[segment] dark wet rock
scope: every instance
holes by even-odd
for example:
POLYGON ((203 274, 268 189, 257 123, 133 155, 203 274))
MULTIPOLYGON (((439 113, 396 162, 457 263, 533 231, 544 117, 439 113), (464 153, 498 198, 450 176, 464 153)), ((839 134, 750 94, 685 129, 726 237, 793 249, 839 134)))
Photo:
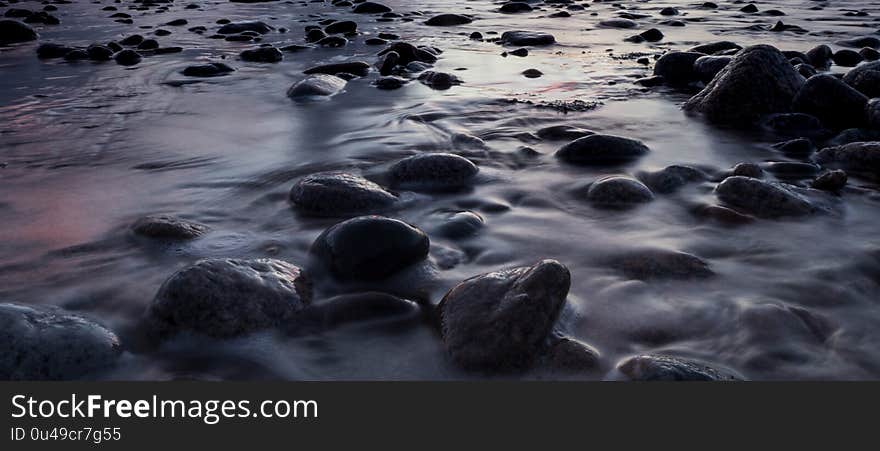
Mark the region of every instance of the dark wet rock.
POLYGON ((812 115, 801 113, 781 113, 768 116, 762 123, 763 127, 778 134, 786 136, 819 136, 827 133, 819 119, 812 115))
POLYGON ((222 26, 218 31, 219 34, 229 35, 232 34, 238 34, 247 31, 254 32, 260 34, 266 34, 273 30, 273 27, 259 21, 248 21, 242 22, 228 23, 222 26))
POLYGON ((741 8, 740 9, 741 12, 750 13, 756 13, 759 11, 756 5, 755 5, 751 3, 741 8))
POLYGON ((429 250, 429 240, 426 234, 419 229, 400 220, 377 216, 361 216, 344 221, 325 230, 315 241, 310 250, 320 263, 338 277, 345 279, 370 280, 383 279, 426 258, 429 250))
POLYGON ((31 41, 36 40, 38 36, 37 32, 29 26, 16 20, 0 20, 0 45, 31 41))
POLYGON ((428 64, 434 64, 437 60, 437 56, 425 48, 421 47, 417 47, 411 44, 404 42, 396 42, 379 52, 379 57, 391 52, 396 52, 400 57, 399 65, 406 65, 415 61, 422 62, 428 64))
POLYGON ((502 371, 523 369, 532 365, 543 350, 545 341, 550 334, 562 308, 570 286, 570 274, 567 268, 555 260, 544 260, 529 267, 521 267, 480 275, 463 281, 447 293, 438 306, 439 325, 444 346, 451 360, 465 369, 489 371, 502 371))
POLYGON ((56 17, 51 15, 44 11, 41 11, 33 13, 24 19, 24 23, 33 24, 56 25, 60 24, 60 20, 56 17))
POLYGON ((288 327, 289 332, 293 334, 313 333, 348 325, 371 326, 417 321, 421 315, 421 308, 414 302, 385 293, 375 292, 365 292, 336 296, 317 304, 312 305, 298 316, 296 321, 288 327))
POLYGON ((732 381, 744 379, 735 373, 725 369, 713 367, 703 362, 662 355, 640 355, 627 359, 618 366, 618 371, 630 380, 637 381, 732 381))
POLYGON ((502 56, 506 56, 507 54, 515 56, 522 57, 528 56, 528 49, 524 48, 518 48, 520 49, 511 50, 513 51, 503 53, 502 56))
POLYGON ((730 56, 704 56, 697 59, 694 64, 694 69, 700 81, 708 83, 729 64, 732 59, 730 56))
POLYGON ((448 214, 443 223, 437 228, 437 232, 444 237, 456 239, 474 235, 480 231, 485 225, 485 221, 483 217, 477 213, 470 211, 456 211, 448 214))
POLYGON ((775 175, 781 179, 800 179, 811 178, 817 174, 818 174, 821 168, 814 164, 806 162, 778 161, 780 162, 771 162, 766 164, 766 171, 775 175))
POLYGON ((454 26, 468 24, 472 22, 472 18, 464 15, 456 14, 442 14, 433 17, 424 22, 426 25, 433 26, 454 26))
POLYGON ((679 15, 680 13, 678 9, 671 7, 665 7, 660 10, 659 14, 661 15, 668 16, 679 15))
POLYGON ((570 13, 566 11, 559 11, 548 15, 548 17, 553 18, 566 18, 571 17, 570 13))
POLYGON ((848 179, 846 172, 838 169, 825 172, 812 181, 811 187, 826 191, 837 192, 844 188, 848 179))
POLYGON ((159 48, 159 42, 153 39, 146 39, 141 42, 141 43, 137 45, 137 49, 140 50, 154 50, 158 48, 159 48))
POLYGON ((871 62, 857 66, 849 71, 844 75, 843 80, 849 85, 869 98, 880 97, 880 61, 877 62, 871 62))
POLYGON ((320 41, 328 36, 322 29, 316 28, 307 31, 305 38, 306 42, 312 43, 320 41))
POLYGON ((508 2, 500 6, 499 11, 505 13, 515 13, 530 12, 534 10, 528 3, 524 2, 508 2))
POLYGON ((657 42, 663 39, 664 37, 663 33, 659 30, 655 28, 651 28, 637 35, 648 42, 657 42))
POLYGON ((798 216, 813 213, 816 209, 808 200, 792 190, 785 185, 742 176, 732 176, 719 183, 715 190, 717 197, 726 204, 750 214, 760 217, 770 218, 788 216, 798 216))
POLYGON ((500 39, 500 42, 506 45, 519 46, 544 46, 554 44, 556 41, 553 35, 546 33, 526 31, 508 31, 503 33, 500 39))
POLYGON ((187 331, 219 338, 229 338, 284 324, 292 319, 312 301, 311 285, 308 278, 299 267, 283 261, 272 259, 206 259, 184 268, 173 274, 160 288, 147 312, 147 321, 153 333, 160 338, 187 331))
POLYGON ((875 49, 880 47, 880 38, 872 36, 863 36, 839 41, 835 44, 845 47, 856 48, 861 48, 866 47, 875 49))
POLYGON ((233 72, 235 69, 223 63, 216 62, 211 63, 189 66, 182 71, 182 75, 196 77, 211 77, 223 75, 233 72))
POLYGON ((290 193, 290 200, 297 209, 307 214, 321 216, 343 216, 384 211, 393 206, 398 200, 397 196, 387 191, 378 185, 363 178, 349 173, 339 172, 329 172, 308 175, 295 184, 290 193))
POLYGON ((349 40, 343 37, 334 35, 326 37, 316 42, 316 44, 322 47, 335 48, 343 47, 348 44, 349 40))
POLYGON ((852 67, 857 65, 864 60, 861 54, 856 51, 848 49, 841 49, 834 53, 832 57, 833 62, 840 66, 848 67, 852 67))
POLYGON ((672 165, 658 171, 650 172, 641 172, 637 174, 637 178, 650 188, 652 192, 664 194, 671 193, 690 183, 704 180, 707 178, 706 174, 699 170, 690 166, 672 165))
POLYGON ((560 141, 563 140, 571 141, 582 137, 595 134, 592 131, 569 125, 557 125, 555 126, 550 126, 540 129, 535 133, 538 137, 544 140, 560 141))
POLYGON ((391 51, 379 57, 379 60, 377 64, 377 68, 379 69, 380 75, 386 76, 391 74, 400 61, 400 56, 397 52, 391 51))
POLYGON ((45 59, 60 58, 69 52, 73 50, 73 48, 65 45, 53 43, 43 43, 38 47, 36 51, 39 58, 45 59))
POLYGON ((167 215, 156 215, 152 216, 148 216, 138 219, 132 226, 132 230, 135 234, 156 239, 185 240, 197 238, 207 233, 210 229, 206 225, 176 217, 167 215))
POLYGON ((643 249, 625 253, 607 258, 603 262, 606 266, 620 272, 628 278, 640 280, 661 279, 693 279, 709 277, 715 275, 708 263, 698 257, 688 253, 661 249, 643 249))
POLYGON ((842 145, 824 148, 818 152, 815 157, 815 161, 824 166, 845 169, 848 173, 865 174, 876 176, 880 176, 880 141, 874 141, 870 142, 855 142, 842 145))
POLYGON ((367 45, 387 45, 388 41, 384 39, 380 38, 368 38, 363 42, 367 45))
POLYGON ((123 46, 118 43, 111 41, 106 44, 106 46, 115 52, 119 52, 119 51, 123 50, 123 46))
POLYGON ((810 78, 806 82, 793 99, 793 107, 795 111, 813 115, 817 117, 825 124, 835 127, 851 127, 865 124, 865 110, 868 98, 836 77, 824 73, 810 78))
POLYGON ((455 133, 449 138, 454 147, 458 149, 477 149, 484 150, 489 149, 485 142, 485 141, 478 137, 465 133, 455 133))
MULTIPOLYGON (((789 31, 797 33, 805 33, 808 31, 800 26, 787 24, 781 21, 777 21, 773 26, 769 28, 769 31, 774 32, 782 32, 789 31)), ((756 26, 760 28, 760 25, 756 26)))
POLYGON ((880 51, 870 47, 866 47, 859 50, 859 54, 863 57, 864 60, 869 61, 875 61, 880 60, 880 51))
POLYGON ((610 135, 593 134, 575 140, 567 144, 558 150, 555 155, 562 160, 570 163, 584 165, 603 165, 623 163, 634 160, 648 153, 650 149, 641 142, 633 139, 610 135))
POLYGON ((347 81, 334 75, 320 74, 316 74, 298 82, 290 87, 287 92, 287 96, 293 99, 300 99, 313 97, 330 96, 337 94, 345 88, 347 81))
POLYGON ((626 176, 618 175, 604 177, 590 184, 586 192, 586 199, 592 204, 597 207, 604 208, 626 208, 652 201, 654 196, 650 189, 638 180, 626 176))
POLYGON ((378 79, 373 83, 378 89, 385 90, 393 90, 398 89, 405 85, 409 81, 400 77, 390 76, 386 77, 382 77, 378 79))
POLYGON ((594 370, 598 368, 600 364, 600 353, 593 347, 578 340, 566 337, 562 337, 552 343, 545 352, 544 359, 544 366, 548 367, 554 370, 559 371, 577 373, 581 373, 594 370))
POLYGON ((699 93, 686 102, 684 108, 689 111, 701 113, 712 122, 740 125, 751 124, 772 113, 789 112, 792 101, 803 84, 803 79, 793 68, 782 53, 772 46, 758 45, 742 49, 725 68, 699 93))
POLYGON ((241 59, 245 61, 253 62, 272 63, 281 61, 283 58, 283 53, 277 48, 270 46, 259 47, 242 51, 240 54, 241 59))
POLYGON ((740 213, 732 209, 723 206, 715 205, 702 205, 694 208, 692 212, 697 216, 701 218, 715 221, 723 225, 730 226, 737 226, 754 222, 755 218, 751 216, 740 213))
POLYGON ((135 35, 131 35, 119 41, 120 44, 124 46, 136 46, 140 44, 145 40, 143 36, 136 34, 135 35))
POLYGON ((364 14, 372 14, 387 13, 392 11, 392 9, 384 5, 378 3, 372 2, 365 2, 356 5, 353 9, 353 13, 364 14))
POLYGON ((658 76, 645 77, 637 79, 634 83, 638 84, 645 87, 654 87, 664 85, 665 81, 664 77, 657 75, 658 76))
POLYGON ((540 71, 532 68, 532 69, 523 70, 522 75, 527 78, 539 78, 543 76, 543 72, 540 71))
POLYGON ((866 120, 869 127, 880 130, 880 100, 876 99, 870 100, 866 106, 866 120))
POLYGON ((305 74, 319 74, 336 75, 342 73, 348 73, 360 76, 364 76, 368 74, 371 66, 367 63, 362 61, 353 61, 355 62, 336 63, 313 67, 308 69, 303 72, 305 74))
POLYGON ((806 52, 807 59, 806 61, 815 67, 823 69, 829 67, 834 52, 828 45, 820 45, 811 49, 806 52))
POLYGON ((802 76, 806 79, 811 77, 817 74, 818 72, 814 67, 806 63, 798 64, 794 66, 795 70, 802 76))
POLYGON ((166 23, 165 25, 170 26, 180 26, 187 25, 188 21, 185 19, 176 19, 166 23))
POLYGON ((797 138, 795 139, 779 143, 773 145, 774 148, 787 155, 794 156, 803 156, 811 154, 815 149, 811 140, 804 138, 797 138))
POLYGON ((327 34, 336 34, 353 33, 357 31, 357 23, 353 21, 339 21, 330 24, 325 27, 324 30, 327 34))
POLYGON ((758 165, 754 163, 739 163, 735 165, 732 171, 732 176, 738 176, 754 178, 763 178, 764 172, 762 168, 758 165))
POLYGON ((96 61, 108 61, 112 59, 114 52, 109 48, 105 46, 101 45, 94 44, 89 46, 86 50, 89 59, 96 61))
POLYGON ((722 52, 730 51, 734 50, 737 51, 742 49, 742 47, 735 43, 730 41, 717 41, 696 46, 689 49, 688 52, 693 52, 702 53, 708 55, 713 55, 722 52))
POLYGON ((142 56, 137 52, 133 50, 129 49, 125 49, 115 54, 114 58, 117 63, 124 66, 130 66, 138 64, 142 60, 142 56))
POLYGON ((463 83, 461 79, 454 75, 449 73, 433 71, 426 71, 418 77, 419 81, 428 86, 434 89, 442 90, 444 89, 448 89, 453 86, 463 83))
POLYGON ((102 326, 82 317, 56 309, 34 307, 3 302, 0 306, 0 380, 66 380, 79 379, 92 373, 112 367, 121 353, 120 341, 114 333, 102 326))
POLYGON ((693 52, 683 52, 673 51, 665 54, 659 58, 655 64, 654 71, 654 75, 662 76, 667 84, 678 85, 686 84, 698 80, 698 76, 694 68, 694 63, 704 54, 693 52))
POLYGON ((638 23, 632 20, 623 18, 614 18, 600 21, 598 25, 602 27, 626 29, 630 29, 638 27, 638 23))
POLYGON ((470 184, 478 172, 477 166, 466 158, 451 153, 424 153, 405 158, 392 165, 389 169, 388 174, 393 186, 407 189, 424 190, 442 190, 459 188, 470 184))

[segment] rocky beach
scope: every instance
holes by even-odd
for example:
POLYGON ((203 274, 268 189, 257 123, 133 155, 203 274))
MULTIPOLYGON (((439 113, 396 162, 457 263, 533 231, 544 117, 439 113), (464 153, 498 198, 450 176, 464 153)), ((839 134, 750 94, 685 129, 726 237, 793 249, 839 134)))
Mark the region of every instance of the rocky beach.
POLYGON ((861 0, 671 1, 527 0, 348 1, 0 0, 0 357, 0 379, 47 380, 877 380, 880 373, 880 4, 861 0))

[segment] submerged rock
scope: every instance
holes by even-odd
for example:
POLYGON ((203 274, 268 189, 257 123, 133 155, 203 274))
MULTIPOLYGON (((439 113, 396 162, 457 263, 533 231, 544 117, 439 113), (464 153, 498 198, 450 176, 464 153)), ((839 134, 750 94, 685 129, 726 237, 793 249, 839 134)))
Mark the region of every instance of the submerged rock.
POLYGON ((114 333, 102 326, 82 317, 58 310, 6 303, 1 303, 0 308, 0 380, 68 380, 80 378, 94 372, 108 368, 114 365, 121 351, 119 340, 114 333))
POLYGON ((690 83, 698 80, 698 75, 693 66, 697 60, 705 55, 694 52, 683 52, 673 51, 665 54, 659 58, 655 64, 653 73, 658 76, 662 76, 665 82, 674 85, 681 85, 690 83))
POLYGON ((433 17, 424 22, 425 24, 431 26, 451 26, 462 25, 471 23, 473 19, 467 16, 458 14, 442 14, 433 17))
POLYGON ((298 82, 289 88, 287 92, 287 96, 293 99, 300 99, 312 97, 323 97, 335 95, 343 90, 347 83, 345 79, 332 75, 320 74, 316 74, 298 82))
POLYGON ((214 62, 205 64, 189 66, 182 71, 182 74, 186 76, 199 77, 212 77, 224 75, 234 72, 235 69, 223 63, 214 62))
POLYGON ((428 86, 434 89, 443 90, 459 84, 463 83, 461 79, 454 75, 449 73, 433 71, 426 71, 418 77, 419 81, 428 86))
POLYGON ((593 134, 575 140, 565 145, 556 152, 556 157, 569 163, 584 165, 605 165, 623 163, 634 160, 648 153, 650 149, 641 142, 633 139, 610 135, 593 134))
POLYGON ((866 124, 865 110, 868 98, 836 77, 825 74, 819 74, 808 79, 793 100, 793 106, 796 111, 816 116, 826 125, 843 128, 854 127, 866 124))
POLYGON ((310 251, 322 264, 338 277, 345 279, 366 280, 382 279, 390 276, 406 267, 425 259, 429 250, 429 240, 426 234, 417 228, 399 220, 378 216, 360 216, 337 224, 324 231, 314 242, 310 251))
POLYGON ((769 182, 753 178, 738 176, 733 176, 727 178, 716 187, 715 192, 720 200, 734 207, 759 217, 771 218, 786 216, 797 216, 810 214, 816 210, 811 202, 782 184, 769 182))
POLYGON ((650 188, 653 192, 665 194, 671 193, 675 191, 689 183, 705 180, 707 178, 705 173, 695 168, 689 166, 673 165, 665 168, 659 171, 651 172, 641 172, 637 174, 637 178, 650 188))
POLYGON ((223 25, 218 31, 219 34, 237 34, 248 31, 260 34, 265 34, 270 32, 273 28, 263 22, 257 21, 248 21, 246 22, 236 22, 223 25))
POLYGON ((553 35, 546 33, 526 31, 507 31, 502 34, 500 42, 506 45, 519 46, 544 46, 554 44, 556 41, 553 35))
POLYGON ((114 58, 117 63, 124 66, 130 66, 135 65, 141 62, 142 58, 141 54, 133 50, 129 49, 125 49, 115 54, 114 58))
POLYGON ((635 381, 731 381, 742 380, 742 377, 728 370, 712 367, 702 362, 674 357, 658 355, 640 355, 627 359, 618 366, 618 370, 629 379, 635 381))
POLYGON ((825 172, 812 181, 811 186, 816 189, 834 192, 838 191, 844 188, 847 182, 848 177, 845 171, 837 169, 825 172))
POLYGON ((394 206, 398 199, 396 195, 392 194, 376 184, 359 176, 343 172, 327 172, 306 176, 294 185, 290 193, 290 199, 294 206, 300 211, 307 214, 321 216, 344 216, 384 211, 394 206))
POLYGON ((394 186, 407 189, 426 190, 444 190, 460 188, 469 184, 478 172, 477 166, 469 160, 458 155, 446 153, 426 153, 405 158, 392 165, 389 171, 389 176, 394 186))
POLYGON ((382 4, 377 3, 373 2, 363 2, 355 6, 352 11, 359 14, 373 14, 388 13, 392 11, 392 9, 382 4))
POLYGON ((649 202, 655 198, 650 189, 639 181, 629 177, 617 175, 602 178, 592 183, 589 187, 586 193, 586 198, 595 206, 605 208, 624 208, 633 206, 639 204, 649 202))
POLYGON ((34 29, 27 25, 16 20, 0 20, 0 45, 31 41, 36 40, 39 36, 34 29))
POLYGON ((542 351, 545 341, 550 334, 565 301, 570 285, 570 274, 567 268, 556 260, 543 260, 531 266, 509 269, 481 275, 463 281, 447 293, 438 306, 439 325, 444 346, 451 359, 457 364, 467 369, 490 371, 518 370, 531 366, 542 351))
POLYGON ((849 172, 860 174, 866 174, 876 176, 880 176, 880 141, 874 141, 870 142, 855 142, 838 146, 828 147, 821 150, 815 155, 815 161, 821 165, 826 166, 843 169, 849 172))
POLYGON ((630 278, 639 280, 660 279, 689 279, 710 277, 714 274, 709 265, 700 258, 688 253, 658 249, 646 249, 626 253, 608 258, 604 263, 630 278))
POLYGON ((544 140, 573 140, 595 134, 592 131, 569 125, 558 125, 554 126, 550 126, 540 129, 535 133, 538 137, 544 140))
POLYGON ((283 58, 283 53, 277 48, 270 46, 266 46, 245 50, 240 53, 241 60, 252 62, 257 62, 272 63, 281 61, 283 58))
POLYGON ((368 74, 371 66, 367 63, 362 61, 353 61, 355 62, 336 63, 312 67, 302 72, 308 75, 317 74, 337 75, 343 73, 347 73, 359 76, 364 76, 368 74))
POLYGON ((794 69, 782 53, 775 48, 767 45, 759 45, 742 49, 703 90, 685 103, 684 108, 689 111, 701 113, 712 122, 740 125, 749 125, 770 114, 790 111, 792 101, 804 82, 803 78, 794 69))
POLYGON ((153 216, 148 216, 138 219, 132 226, 132 231, 136 234, 151 238, 183 240, 198 238, 206 233, 210 230, 208 226, 176 217, 167 215, 157 215, 153 216))

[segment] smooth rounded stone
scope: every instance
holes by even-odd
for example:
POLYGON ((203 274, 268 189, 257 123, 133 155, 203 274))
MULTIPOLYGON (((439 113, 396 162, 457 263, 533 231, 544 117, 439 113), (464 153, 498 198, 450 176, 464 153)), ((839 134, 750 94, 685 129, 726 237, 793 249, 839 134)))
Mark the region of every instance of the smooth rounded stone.
POLYGON ((270 46, 265 47, 261 47, 245 50, 240 53, 241 60, 252 62, 273 63, 281 61, 283 58, 283 53, 277 48, 270 46))
POLYGON ((500 6, 499 11, 503 13, 515 13, 530 12, 534 10, 528 3, 524 2, 508 2, 500 6))
POLYGON ((237 34, 248 31, 260 34, 266 34, 273 30, 274 28, 261 21, 247 21, 245 22, 240 22, 228 23, 222 26, 217 32, 226 35, 237 34))
POLYGON ((509 52, 506 52, 502 53, 502 56, 511 55, 515 56, 522 57, 528 56, 529 53, 527 48, 520 48, 519 49, 513 50, 509 52))
POLYGON ((749 125, 770 114, 790 111, 792 101, 805 81, 794 69, 782 53, 774 47, 766 45, 756 45, 741 50, 711 82, 699 93, 686 102, 684 106, 685 110, 700 113, 712 122, 736 125, 749 125))
POLYGON ((141 62, 142 58, 141 54, 133 50, 129 49, 125 49, 115 54, 114 59, 118 64, 125 66, 130 66, 135 65, 141 62))
POLYGON ((555 153, 556 157, 566 162, 581 165, 609 165, 630 162, 648 153, 650 149, 643 143, 633 139, 611 135, 593 134, 575 140, 565 145, 555 153))
POLYGON ((0 303, 0 380, 68 380, 77 379, 113 366, 122 351, 119 340, 114 333, 102 326, 80 316, 70 314, 58 309, 28 306, 8 303, 0 303))
POLYGON ((604 177, 592 183, 589 187, 586 193, 586 199, 595 206, 603 208, 625 208, 652 201, 654 196, 650 189, 638 180, 625 176, 616 175, 604 177))
POLYGON ((153 215, 140 218, 130 227, 135 234, 156 239, 185 240, 197 238, 208 232, 210 228, 203 224, 168 215, 153 215))
POLYGON ((0 45, 5 45, 15 43, 26 42, 36 40, 38 36, 37 32, 32 28, 24 23, 16 20, 0 20, 0 45))
POLYGON ((189 66, 182 71, 182 74, 186 76, 197 77, 212 77, 225 75, 234 71, 235 69, 223 63, 214 62, 204 64, 189 66))
POLYGON ((697 59, 706 55, 694 52, 684 52, 672 51, 666 53, 658 59, 655 65, 653 73, 658 76, 662 76, 666 83, 673 85, 680 85, 689 83, 698 80, 698 75, 694 69, 694 65, 697 59))
POLYGON ((865 47, 872 48, 880 48, 880 38, 875 37, 871 36, 862 36, 864 37, 859 37, 837 41, 836 44, 840 46, 854 48, 861 48, 865 47))
POLYGON ((357 23, 353 21, 339 21, 330 24, 325 27, 324 30, 327 34, 336 34, 353 33, 357 31, 357 23))
POLYGON ((569 125, 558 125, 554 126, 550 126, 539 129, 536 133, 537 136, 543 140, 556 141, 568 140, 568 141, 595 134, 592 131, 569 125))
POLYGON ((866 117, 867 125, 872 128, 876 129, 880 129, 880 99, 874 99, 870 100, 866 106, 866 117))
POLYGON ((600 353, 593 347, 578 340, 566 337, 562 337, 552 343, 545 352, 544 359, 545 365, 554 370, 568 372, 580 373, 588 371, 594 370, 600 366, 600 353))
POLYGON ((302 72, 307 75, 316 74, 336 75, 342 73, 348 73, 360 76, 365 76, 369 73, 370 67, 368 63, 361 61, 354 61, 352 62, 336 63, 312 67, 302 72))
POLYGON ((136 46, 142 43, 145 39, 143 36, 136 34, 135 35, 131 35, 119 41, 120 44, 124 46, 136 46))
POLYGON ((473 19, 471 17, 459 14, 441 14, 430 18, 424 22, 426 25, 433 26, 454 26, 472 23, 473 19))
POLYGON ((463 81, 455 75, 443 72, 431 71, 426 71, 419 76, 418 80, 427 86, 431 87, 432 89, 443 90, 448 89, 455 85, 463 83, 463 81))
POLYGON ((630 380, 635 381, 733 381, 744 380, 741 376, 731 371, 721 368, 713 367, 703 362, 662 355, 640 355, 630 358, 619 364, 617 368, 620 373, 630 380))
POLYGON ((375 14, 392 12, 392 9, 385 5, 373 2, 363 2, 355 6, 352 11, 359 14, 375 14))
POLYGON ((729 64, 732 59, 730 56, 704 56, 697 59, 694 63, 694 69, 700 81, 708 83, 729 64))
POLYGON ((704 219, 714 220, 723 225, 732 226, 736 226, 754 222, 755 218, 751 216, 740 213, 732 209, 718 205, 700 205, 693 209, 692 213, 697 216, 704 219))
POLYGON ((817 189, 834 192, 839 191, 845 187, 848 177, 845 171, 837 169, 825 172, 811 182, 811 187, 817 189))
POLYGON ((803 138, 798 138, 787 141, 778 143, 773 145, 774 148, 787 155, 794 156, 805 156, 813 153, 815 149, 813 143, 809 139, 803 138))
POLYGON ((384 39, 380 38, 368 38, 363 42, 367 45, 387 45, 388 41, 384 39))
POLYGON ((424 48, 415 46, 405 42, 396 42, 381 51, 378 55, 381 56, 391 52, 396 52, 400 57, 399 65, 406 65, 412 62, 420 62, 428 64, 434 64, 437 60, 437 56, 433 53, 424 48))
POLYGON ((452 361, 465 369, 488 371, 505 371, 523 369, 532 365, 543 350, 545 341, 550 334, 562 308, 570 287, 570 273, 564 265, 554 260, 543 260, 531 266, 508 269, 481 275, 463 281, 446 293, 438 306, 439 326, 445 349, 452 361))
POLYGON ((664 85, 665 81, 664 77, 658 75, 656 76, 645 77, 637 79, 634 83, 638 84, 645 87, 654 87, 664 85))
POLYGON ((680 14, 679 10, 673 7, 665 7, 660 10, 659 14, 665 16, 671 16, 678 15, 680 14))
POLYGON ((739 9, 741 12, 750 13, 756 13, 759 11, 757 7, 757 6, 752 3, 751 3, 739 9))
POLYGON ((187 331, 218 338, 229 338, 280 325, 290 320, 312 301, 311 282, 300 268, 287 262, 273 259, 204 259, 178 271, 163 283, 148 310, 147 319, 153 333, 160 338, 187 331))
POLYGON ((659 30, 655 28, 651 28, 637 35, 648 42, 658 42, 664 38, 664 34, 659 30))
POLYGON ((704 180, 707 178, 706 174, 699 170, 690 166, 672 165, 661 170, 652 172, 641 172, 637 174, 637 178, 647 186, 649 187, 652 192, 666 194, 674 192, 680 188, 690 183, 704 180))
POLYGON ((543 74, 542 72, 536 69, 529 69, 525 70, 521 73, 524 77, 529 78, 539 78, 544 75, 543 74))
POLYGON ((79 61, 89 59, 89 55, 87 51, 83 49, 73 49, 64 56, 65 61, 79 61))
POLYGON ((53 43, 44 43, 39 45, 36 51, 38 58, 45 59, 61 58, 69 52, 75 49, 65 45, 53 43))
POLYGON ((708 55, 712 55, 723 52, 730 51, 737 51, 743 48, 739 45, 730 41, 719 41, 698 45, 688 49, 688 52, 693 52, 702 53, 708 55))
POLYGON ((870 47, 866 47, 859 50, 859 54, 867 61, 875 61, 880 60, 880 51, 870 47))
POLYGON ((708 264, 698 257, 688 253, 661 249, 646 249, 634 251, 607 258, 602 262, 611 268, 622 273, 628 278, 640 280, 661 279, 692 279, 709 277, 715 275, 708 264))
POLYGON ((507 31, 502 34, 500 41, 502 44, 514 46, 545 46, 557 43, 553 35, 547 33, 527 31, 507 31))
POLYGON ((781 113, 768 116, 762 123, 763 127, 778 134, 786 136, 814 136, 823 135, 827 133, 819 119, 812 115, 801 113, 781 113))
POLYGON ((871 62, 857 66, 846 73, 843 78, 843 81, 866 96, 871 98, 880 97, 880 61, 875 62, 871 62))
POLYGON ((469 160, 458 155, 447 153, 424 153, 405 158, 392 165, 388 170, 388 174, 393 186, 407 189, 422 190, 437 190, 456 189, 469 185, 477 174, 479 170, 477 166, 469 160))
POLYGON ((798 64, 794 66, 795 70, 802 76, 806 79, 811 77, 817 74, 818 72, 814 67, 806 63, 798 64))
POLYGON ((289 88, 287 92, 288 97, 294 99, 299 99, 313 97, 323 97, 335 95, 343 90, 347 84, 346 80, 333 75, 321 74, 317 74, 309 77, 296 83, 289 88))
POLYGON ((398 200, 397 196, 387 191, 378 185, 359 176, 343 172, 327 172, 306 176, 294 185, 289 196, 292 203, 301 212, 318 216, 345 216, 383 211, 392 207, 398 200))
POLYGON ((477 234, 485 225, 485 221, 483 217, 477 213, 470 211, 457 211, 455 212, 447 212, 447 216, 442 224, 437 228, 437 232, 444 237, 455 239, 468 237, 477 234))
POLYGON ((719 183, 715 189, 716 196, 723 202, 733 207, 758 217, 771 218, 789 216, 800 216, 810 214, 816 210, 811 202, 780 183, 769 182, 753 178, 741 176, 731 176, 719 183))
POLYGON ((373 85, 382 90, 393 90, 398 89, 404 86, 407 82, 409 81, 403 78, 392 76, 388 76, 386 77, 382 77, 376 80, 373 85))
POLYGON ((140 50, 154 50, 158 48, 159 48, 159 42, 153 39, 146 39, 141 42, 141 43, 137 45, 137 49, 140 50))
POLYGON ((118 52, 124 49, 123 48, 119 43, 111 41, 106 44, 106 46, 115 52, 118 52))
POLYGON ((379 60, 376 65, 379 70, 380 75, 384 76, 391 75, 397 65, 400 61, 400 56, 397 52, 391 51, 379 57, 379 60))
POLYGON ((166 23, 165 25, 170 26, 180 26, 187 25, 188 21, 185 19, 180 18, 182 19, 176 19, 166 23))
POLYGON ((817 165, 805 162, 800 162, 782 161, 780 162, 771 162, 766 164, 766 170, 779 178, 794 179, 798 179, 811 178, 820 172, 821 168, 817 165))
POLYGON ((739 163, 735 165, 732 171, 732 176, 738 176, 754 178, 763 178, 764 171, 758 164, 752 163, 739 163))
POLYGON ((857 65, 864 60, 861 54, 856 51, 848 49, 841 49, 834 53, 832 57, 833 62, 840 66, 848 67, 852 67, 857 65))
POLYGON ((295 334, 311 331, 308 329, 326 330, 351 324, 364 325, 372 325, 404 322, 418 320, 421 315, 421 308, 415 302, 397 297, 391 294, 376 292, 366 292, 336 296, 318 304, 314 304, 300 314, 296 321, 288 327, 290 332, 295 334))
POLYGON ((347 45, 349 41, 345 38, 341 36, 334 36, 336 35, 326 37, 316 42, 316 44, 322 47, 334 48, 338 48, 347 45))
POLYGON ((101 45, 96 44, 92 44, 86 49, 89 59, 96 61, 108 61, 112 59, 114 52, 108 47, 101 45))
POLYGON ((843 169, 850 173, 875 175, 875 177, 880 176, 880 141, 874 141, 870 142, 855 142, 837 146, 823 148, 816 154, 815 159, 816 163, 826 166, 843 169))
POLYGON ((866 96, 834 76, 825 73, 809 78, 793 99, 793 107, 795 111, 813 115, 817 117, 826 125, 843 128, 864 125, 866 121, 865 110, 868 100, 866 96))
POLYGON ((315 29, 311 29, 306 32, 305 38, 306 42, 312 43, 317 42, 329 36, 322 29, 316 28, 315 29))
POLYGON ((477 149, 486 150, 488 147, 483 139, 466 133, 455 133, 450 137, 450 141, 455 148, 460 149, 477 149))
POLYGON ((834 53, 832 49, 827 45, 820 45, 811 49, 806 52, 807 60, 813 67, 825 69, 831 64, 832 57, 834 53))
POLYGON ((418 228, 399 220, 380 216, 360 216, 339 223, 325 230, 312 244, 310 252, 319 262, 336 276, 343 279, 366 280, 384 279, 426 258, 430 247, 428 236, 418 228))
POLYGON ((638 27, 638 23, 632 20, 623 18, 613 18, 611 19, 603 20, 598 23, 599 26, 608 28, 629 29, 636 28, 638 27))

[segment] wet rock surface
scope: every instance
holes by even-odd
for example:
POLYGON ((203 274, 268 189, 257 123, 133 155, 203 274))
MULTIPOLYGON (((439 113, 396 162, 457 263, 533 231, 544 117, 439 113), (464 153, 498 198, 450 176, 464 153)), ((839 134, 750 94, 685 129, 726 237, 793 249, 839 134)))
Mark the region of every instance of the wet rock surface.
POLYGON ((633 139, 611 135, 592 134, 575 140, 565 145, 556 152, 557 158, 569 163, 584 165, 608 165, 629 162, 647 154, 650 150, 645 144, 633 139))
POLYGON ((398 200, 397 196, 376 184, 356 175, 340 172, 314 174, 305 177, 294 185, 290 192, 290 199, 295 208, 305 213, 323 216, 341 216, 383 211, 393 206, 398 200))
POLYGON ((402 188, 420 190, 446 190, 460 188, 469 185, 478 172, 477 166, 467 159, 457 155, 446 153, 428 153, 408 157, 397 162, 389 168, 389 175, 394 186, 402 188))
POLYGON ((717 197, 722 201, 737 209, 756 216, 770 218, 788 216, 800 216, 812 213, 817 209, 808 200, 780 183, 769 182, 753 178, 741 176, 732 176, 719 183, 715 190, 717 197))
POLYGON ((210 230, 208 226, 169 215, 156 215, 139 218, 132 226, 132 230, 135 234, 151 238, 162 239, 173 239, 184 240, 197 238, 205 234, 210 230))
POLYGON ((661 355, 640 355, 631 358, 621 363, 617 369, 630 380, 639 381, 731 381, 742 380, 741 376, 724 369, 715 368, 702 362, 661 355))

